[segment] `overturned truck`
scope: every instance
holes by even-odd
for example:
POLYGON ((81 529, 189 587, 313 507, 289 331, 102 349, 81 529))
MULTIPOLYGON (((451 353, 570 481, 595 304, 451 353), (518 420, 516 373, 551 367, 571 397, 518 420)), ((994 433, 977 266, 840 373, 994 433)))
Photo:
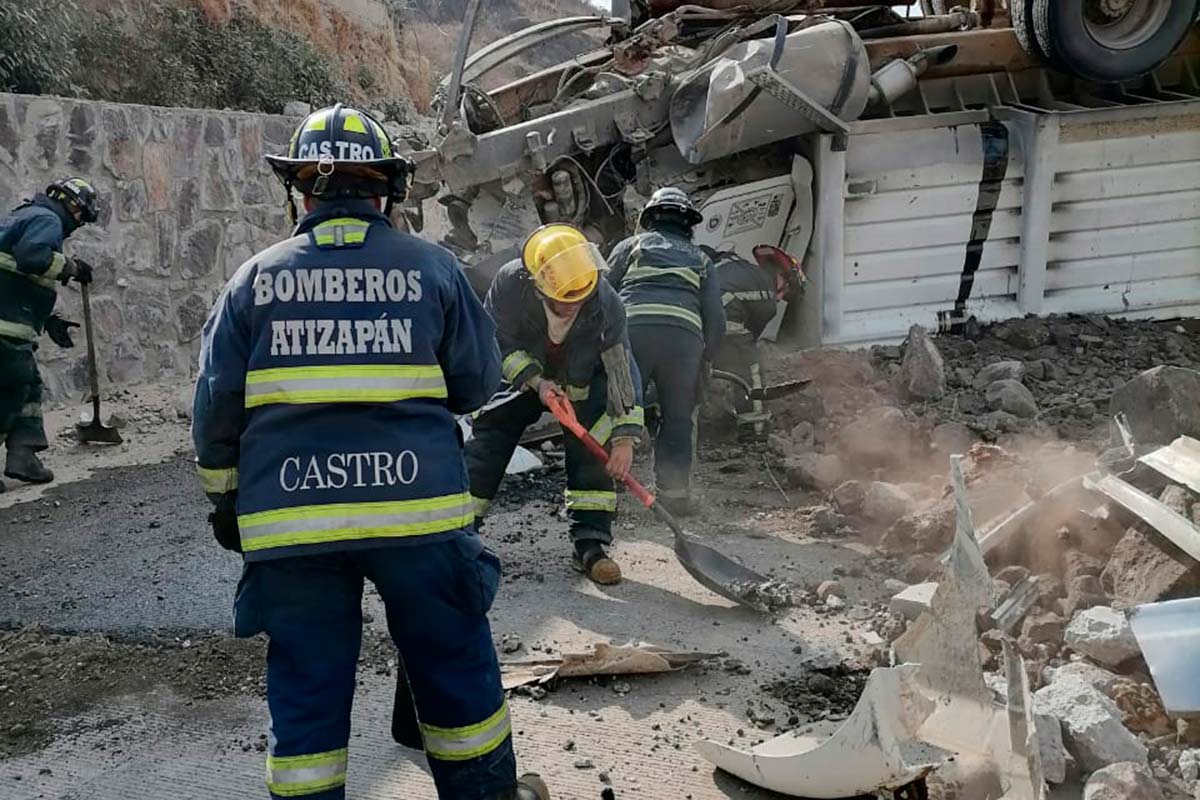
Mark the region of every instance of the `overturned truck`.
POLYGON ((698 241, 748 257, 759 243, 779 246, 804 260, 808 292, 777 317, 775 335, 806 345, 865 343, 900 338, 912 323, 943 329, 1029 314, 1089 312, 1162 317, 1194 315, 1200 300, 1200 39, 1193 28, 1200 0, 976 0, 969 9, 929 0, 907 11, 849 0, 727 0, 615 2, 612 16, 576 17, 540 23, 469 54, 471 29, 483 3, 471 0, 454 71, 441 85, 441 126, 435 148, 417 152, 417 198, 438 195, 450 225, 443 242, 460 256, 481 291, 535 225, 553 221, 572 221, 603 247, 628 234, 638 211, 657 187, 674 184, 690 192, 704 211, 698 241), (487 90, 488 73, 527 50, 579 39, 584 31, 603 43, 563 64, 487 90))

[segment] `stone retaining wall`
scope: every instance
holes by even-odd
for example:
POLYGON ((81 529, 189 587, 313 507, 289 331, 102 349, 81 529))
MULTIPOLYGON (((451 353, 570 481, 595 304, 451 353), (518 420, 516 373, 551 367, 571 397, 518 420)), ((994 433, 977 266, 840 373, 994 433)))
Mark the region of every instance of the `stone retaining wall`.
MULTIPOLYGON (((102 385, 176 379, 184 385, 194 376, 201 327, 223 283, 246 258, 287 235, 283 190, 262 159, 263 152, 282 152, 297 120, 280 116, 121 105, 50 97, 0 94, 0 210, 7 210, 60 175, 77 174, 92 180, 103 197, 100 223, 82 229, 68 240, 65 251, 88 260, 97 270, 92 312, 98 331, 102 385)), ((50 399, 78 398, 87 385, 86 349, 81 329, 73 350, 62 350, 43 336, 39 352, 50 399)), ((75 284, 59 290, 58 313, 82 324, 79 291, 75 284)))

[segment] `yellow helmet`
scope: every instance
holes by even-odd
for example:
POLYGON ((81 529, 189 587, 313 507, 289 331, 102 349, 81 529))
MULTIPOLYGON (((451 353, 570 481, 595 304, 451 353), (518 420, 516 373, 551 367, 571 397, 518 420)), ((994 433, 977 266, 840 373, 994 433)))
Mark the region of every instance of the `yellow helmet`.
POLYGON ((565 303, 581 302, 590 296, 598 284, 600 270, 606 266, 598 250, 579 229, 567 224, 555 223, 540 227, 527 238, 522 251, 523 264, 531 275, 539 291, 548 298, 565 303))

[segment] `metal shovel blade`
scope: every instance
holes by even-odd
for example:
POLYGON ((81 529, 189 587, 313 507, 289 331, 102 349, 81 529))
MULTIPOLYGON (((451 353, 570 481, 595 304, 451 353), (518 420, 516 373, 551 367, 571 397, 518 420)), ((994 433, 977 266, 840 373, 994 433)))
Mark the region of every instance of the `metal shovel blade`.
POLYGON ((116 428, 103 425, 96 416, 88 423, 76 423, 76 430, 79 440, 84 443, 120 444, 124 441, 116 428))
POLYGON ((746 588, 766 583, 766 578, 708 546, 683 533, 675 533, 674 551, 680 563, 688 573, 702 585, 717 594, 740 604, 746 604, 746 588))

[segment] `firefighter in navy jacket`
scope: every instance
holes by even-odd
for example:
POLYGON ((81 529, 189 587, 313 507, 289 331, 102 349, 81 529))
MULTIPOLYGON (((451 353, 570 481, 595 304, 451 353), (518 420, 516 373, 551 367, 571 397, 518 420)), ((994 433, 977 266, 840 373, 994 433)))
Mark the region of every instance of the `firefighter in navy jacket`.
POLYGON ((598 277, 605 266, 602 256, 578 229, 564 223, 540 227, 526 240, 521 257, 500 268, 484 301, 496 322, 507 386, 476 417, 466 452, 473 494, 480 523, 502 480, 505 468, 524 430, 540 418, 548 395, 564 395, 576 405, 580 421, 611 451, 607 471, 571 434, 565 436, 567 487, 565 500, 574 548, 573 567, 599 584, 615 584, 622 578, 619 567, 603 548, 612 542, 611 525, 617 507, 613 478, 622 479, 632 463, 634 442, 640 437, 644 420, 640 381, 629 347, 624 309, 614 289, 598 277))
POLYGON ((243 553, 246 561, 236 600, 237 635, 268 634, 268 699, 272 720, 266 780, 272 797, 343 798, 352 703, 361 636, 361 597, 364 577, 377 587, 410 682, 423 741, 440 797, 462 800, 539 797, 516 779, 508 713, 486 615, 499 583, 499 561, 476 538, 462 444, 454 416, 478 409, 500 383, 500 360, 492 324, 451 254, 391 228, 389 207, 406 193, 411 163, 395 155, 383 127, 368 115, 339 105, 312 113, 297 129, 286 157, 267 156, 292 201, 293 188, 303 196, 305 212, 292 237, 250 258, 228 282, 204 328, 193 427, 200 479, 216 506, 211 522, 220 544, 243 553))

